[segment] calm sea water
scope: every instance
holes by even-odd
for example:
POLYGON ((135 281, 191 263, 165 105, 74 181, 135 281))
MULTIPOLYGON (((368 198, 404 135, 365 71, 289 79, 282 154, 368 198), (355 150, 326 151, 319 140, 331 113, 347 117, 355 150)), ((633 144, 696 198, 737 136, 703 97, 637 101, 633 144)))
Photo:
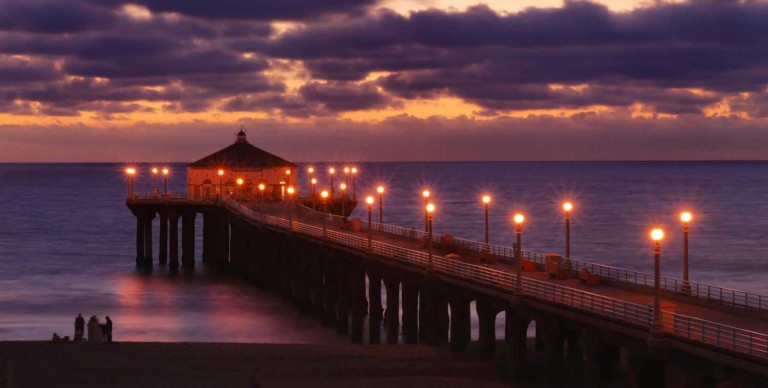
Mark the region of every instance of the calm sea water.
MULTIPOLYGON (((423 227, 421 190, 428 187, 437 206, 434 230, 480 241, 483 231, 482 194, 492 195, 490 218, 491 243, 510 244, 514 237, 510 217, 517 210, 527 215, 522 239, 525 250, 563 252, 564 230, 562 202, 568 199, 575 204, 571 225, 571 257, 652 272, 652 248, 648 235, 651 227, 658 226, 666 230, 662 251, 662 272, 669 276, 681 276, 682 232, 678 216, 683 209, 694 213, 690 237, 690 279, 768 295, 768 162, 727 163, 361 163, 357 185, 358 198, 373 191, 377 184, 385 184, 385 222, 411 227, 423 227)), ((70 335, 75 314, 112 316, 117 340, 257 342, 332 342, 345 340, 259 290, 208 271, 200 263, 195 273, 171 275, 159 268, 147 275, 135 269, 135 220, 124 204, 126 186, 122 171, 125 166, 113 164, 83 164, 7 165, 0 165, 0 340, 49 338, 54 331, 70 335)), ((185 191, 184 165, 171 165, 170 191, 185 191)), ((146 164, 137 180, 137 191, 150 191, 152 184, 146 164)), ((299 184, 305 192, 308 178, 300 174, 299 184)), ((324 174, 319 174, 320 187, 327 185, 324 174)), ((358 208, 355 215, 363 216, 366 210, 358 208)), ((316 169, 325 169, 326 164, 315 164, 316 169)))

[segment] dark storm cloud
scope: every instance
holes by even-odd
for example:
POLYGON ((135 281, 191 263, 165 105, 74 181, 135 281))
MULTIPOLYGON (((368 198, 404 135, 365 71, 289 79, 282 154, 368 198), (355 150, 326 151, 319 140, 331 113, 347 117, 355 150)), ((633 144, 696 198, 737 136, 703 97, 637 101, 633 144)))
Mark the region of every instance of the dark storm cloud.
POLYGON ((303 86, 299 91, 300 95, 304 97, 307 101, 320 103, 329 110, 335 112, 361 110, 385 107, 389 103, 389 98, 383 95, 374 85, 370 84, 355 85, 338 82, 334 82, 323 84, 315 82, 311 82, 303 86))
POLYGON ((480 5, 459 13, 431 10, 413 13, 407 17, 387 10, 341 23, 311 25, 270 42, 265 50, 271 55, 303 60, 314 77, 333 80, 360 80, 376 70, 394 73, 380 81, 386 90, 405 98, 421 98, 444 94, 457 96, 491 109, 547 108, 570 107, 599 104, 626 106, 638 102, 655 105, 659 111, 670 113, 695 113, 725 95, 742 91, 763 92, 768 80, 768 4, 735 4, 694 3, 649 7, 626 13, 613 13, 603 6, 586 2, 568 2, 560 9, 529 9, 522 12, 502 15, 480 5), (585 93, 567 93, 548 90, 547 84, 595 85, 585 93), (695 88, 716 92, 706 97, 678 91, 664 92, 663 88, 695 88))
POLYGON ((130 0, 88 0, 95 4, 114 6, 121 6, 127 4, 139 4, 145 6, 154 12, 171 12, 200 18, 213 19, 221 18, 226 19, 272 20, 298 20, 317 17, 322 14, 359 12, 379 1, 377 0, 251 0, 246 1, 240 0, 130 0))
POLYGON ((115 19, 111 12, 74 1, 38 0, 2 0, 0 4, 0 31, 23 31, 41 33, 70 33, 108 27, 115 19))
POLYGON ((518 109, 557 109, 604 105, 621 108, 641 103, 661 113, 694 114, 726 97, 742 110, 763 118, 768 100, 768 4, 743 2, 699 2, 660 5, 619 13, 589 2, 567 0, 561 8, 529 9, 516 13, 498 13, 485 6, 476 6, 459 13, 434 9, 403 15, 383 9, 373 10, 376 0, 281 1, 123 0, 0 0, 0 101, 5 111, 27 112, 27 102, 41 103, 40 113, 76 114, 79 109, 104 110, 105 115, 129 112, 110 112, 139 101, 161 101, 171 112, 200 111, 216 106, 228 111, 258 111, 293 117, 330 116, 343 112, 394 106, 398 100, 453 96, 481 106, 485 115, 518 109), (299 63, 310 78, 296 90, 289 90, 274 74, 284 70, 284 63, 299 63), (269 24, 275 20, 301 21, 297 28, 279 36, 269 24), (124 5, 141 5, 153 12, 153 16, 127 15, 124 5), (381 71, 389 73, 371 82, 371 73, 381 71))

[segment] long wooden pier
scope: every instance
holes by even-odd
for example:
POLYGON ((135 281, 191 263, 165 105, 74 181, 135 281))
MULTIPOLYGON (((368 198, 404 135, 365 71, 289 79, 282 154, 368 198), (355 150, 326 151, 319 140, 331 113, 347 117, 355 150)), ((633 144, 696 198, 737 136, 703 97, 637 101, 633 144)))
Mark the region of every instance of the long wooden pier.
POLYGON ((421 231, 362 221, 358 230, 349 230, 351 225, 344 217, 318 212, 291 201, 263 204, 238 202, 230 197, 210 200, 160 199, 132 197, 126 203, 137 218, 137 267, 152 268, 152 219, 160 216, 160 263, 173 269, 194 267, 195 215, 203 214, 203 263, 232 267, 233 271, 291 299, 302 310, 350 335, 352 343, 363 343, 364 318, 368 318, 368 343, 395 343, 436 345, 448 343, 452 351, 464 352, 470 340, 470 305, 474 302, 479 322, 479 345, 482 356, 492 358, 496 353, 496 315, 505 313, 505 371, 511 379, 523 376, 531 350, 526 347, 526 335, 530 322, 536 322, 537 349, 543 353, 550 385, 606 385, 620 365, 637 386, 710 386, 723 381, 745 386, 763 386, 768 379, 768 301, 762 296, 720 287, 692 283, 690 291, 675 279, 663 278, 662 330, 652 330, 653 310, 653 278, 641 273, 575 260, 563 264, 566 279, 550 278, 544 255, 523 251, 524 267, 521 290, 516 288, 516 262, 513 249, 460 239, 447 241, 434 234, 432 261, 425 247, 426 235, 421 231), (599 285, 583 285, 577 277, 584 268, 599 279, 599 285), (492 264, 472 264, 490 251, 499 260, 492 264), (182 223, 180 264, 178 244, 178 220, 182 223), (381 284, 385 285, 386 305, 382 307, 381 284))

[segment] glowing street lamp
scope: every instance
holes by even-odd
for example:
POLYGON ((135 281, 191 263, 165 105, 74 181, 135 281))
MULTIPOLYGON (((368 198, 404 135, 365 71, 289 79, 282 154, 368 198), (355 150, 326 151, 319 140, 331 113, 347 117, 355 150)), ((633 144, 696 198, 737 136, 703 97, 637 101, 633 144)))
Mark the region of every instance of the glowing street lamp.
POLYGON ((260 183, 258 186, 260 201, 260 214, 261 212, 262 224, 264 221, 264 195, 266 187, 265 183, 260 183))
POLYGON ((224 171, 223 169, 219 169, 217 173, 218 173, 219 179, 219 186, 220 184, 219 191, 219 196, 222 197, 223 197, 223 179, 224 171))
POLYGON ((650 331, 654 333, 662 331, 663 327, 660 305, 661 296, 660 283, 660 240, 662 240, 664 236, 664 232, 659 228, 651 230, 651 237, 654 242, 654 249, 655 277, 654 286, 655 290, 654 297, 654 309, 653 318, 650 331))
POLYGON ((428 232, 428 211, 426 210, 428 203, 430 195, 430 191, 428 190, 423 190, 422 195, 424 199, 425 212, 424 215, 424 222, 425 232, 428 232))
POLYGON ((345 178, 345 182, 348 186, 349 184, 349 175, 351 171, 349 167, 344 167, 343 171, 344 171, 345 178))
POLYGON ((241 201, 242 199, 242 186, 244 182, 245 181, 241 178, 237 178, 236 182, 238 186, 238 201, 241 201))
POLYGON ((310 187, 312 202, 312 208, 314 211, 315 207, 315 197, 316 197, 315 193, 315 189, 317 181, 317 179, 316 178, 312 178, 310 181, 310 187))
POLYGON ((379 223, 383 225, 383 194, 385 190, 383 186, 379 185, 381 186, 378 186, 377 191, 379 195, 379 223))
POLYGON ((351 167, 353 193, 352 199, 356 201, 356 175, 358 171, 356 167, 351 167))
POLYGON ((345 220, 346 218, 345 207, 347 188, 347 184, 345 183, 341 183, 340 188, 342 211, 342 215, 345 220))
POLYGON ((489 204, 491 201, 491 197, 488 195, 483 195, 482 200, 484 207, 484 237, 485 249, 488 250, 489 248, 489 223, 488 219, 489 215, 489 204))
POLYGON ((288 214, 289 226, 289 230, 292 230, 292 224, 293 202, 293 197, 295 192, 295 188, 293 186, 289 186, 286 191, 287 191, 288 205, 288 214))
POLYGON ((573 207, 572 203, 568 202, 563 203, 563 208, 565 212, 565 258, 569 263, 570 255, 570 221, 571 211, 573 207))
POLYGON ((314 195, 314 185, 316 182, 317 181, 313 178, 314 168, 310 166, 307 170, 308 172, 310 184, 310 194, 314 195))
POLYGON ((365 198, 367 199, 366 200, 368 211, 368 247, 367 249, 369 253, 371 251, 372 243, 372 209, 374 201, 374 200, 373 196, 369 196, 365 198))
POLYGON ((333 198, 334 194, 334 175, 336 171, 334 167, 330 167, 328 171, 329 171, 330 179, 330 197, 333 198))
POLYGON ((291 171, 290 169, 286 169, 285 171, 286 179, 286 185, 290 185, 290 181, 291 171))
POLYGON ((683 231, 684 235, 683 244, 683 282, 682 289, 683 293, 690 294, 691 290, 688 273, 688 241, 689 223, 692 219, 692 214, 689 212, 684 212, 680 214, 680 218, 683 223, 683 231))
POLYGON ((128 167, 130 168, 126 168, 125 172, 127 176, 127 188, 128 196, 131 197, 134 195, 135 179, 136 169, 134 168, 128 167))
POLYGON ((158 192, 157 187, 157 176, 159 172, 157 168, 152 168, 151 173, 152 171, 153 179, 153 192, 152 190, 153 196, 157 195, 158 192))
POLYGON ((521 295, 523 290, 522 281, 522 225, 525 219, 522 214, 519 213, 514 215, 514 221, 516 225, 516 235, 517 239, 516 252, 516 283, 515 294, 521 295))
POLYGON ((329 195, 328 191, 324 190, 321 192, 321 196, 323 204, 323 240, 327 239, 326 238, 327 232, 327 225, 326 227, 327 219, 327 199, 329 195))
POLYGON ((168 168, 164 168, 163 167, 162 172, 164 179, 164 196, 168 195, 167 194, 167 181, 169 173, 169 169, 168 168))
POLYGON ((434 270, 433 263, 433 233, 432 226, 433 214, 435 210, 435 204, 428 203, 425 207, 426 215, 427 213, 428 226, 427 230, 428 236, 428 252, 429 250, 428 259, 428 265, 427 270, 434 270))

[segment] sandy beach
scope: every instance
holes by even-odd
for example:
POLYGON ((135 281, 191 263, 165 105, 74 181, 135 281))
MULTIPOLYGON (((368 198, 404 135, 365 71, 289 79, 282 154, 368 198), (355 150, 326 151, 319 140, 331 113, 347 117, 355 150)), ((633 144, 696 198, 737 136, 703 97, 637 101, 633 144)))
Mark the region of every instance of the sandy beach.
POLYGON ((14 387, 222 387, 251 387, 254 380, 264 387, 377 387, 437 385, 447 387, 493 387, 504 386, 493 364, 429 347, 404 345, 329 345, 198 343, 117 343, 109 344, 26 342, 0 342, 0 387, 5 387, 8 361, 12 366, 14 387))

